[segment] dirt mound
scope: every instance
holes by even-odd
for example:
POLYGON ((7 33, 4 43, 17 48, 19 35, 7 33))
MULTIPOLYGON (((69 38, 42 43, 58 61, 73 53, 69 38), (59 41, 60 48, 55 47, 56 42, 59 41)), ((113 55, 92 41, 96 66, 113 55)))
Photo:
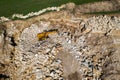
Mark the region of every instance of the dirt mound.
POLYGON ((110 1, 104 1, 91 3, 80 5, 78 7, 78 11, 82 13, 88 13, 95 12, 99 12, 112 11, 119 11, 120 9, 120 2, 119 2, 116 0, 112 1, 114 0, 110 1))

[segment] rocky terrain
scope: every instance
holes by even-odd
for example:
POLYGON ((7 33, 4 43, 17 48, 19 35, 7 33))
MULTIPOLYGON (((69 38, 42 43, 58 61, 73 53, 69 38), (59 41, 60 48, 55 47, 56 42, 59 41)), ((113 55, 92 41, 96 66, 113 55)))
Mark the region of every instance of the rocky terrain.
POLYGON ((0 24, 0 80, 120 80, 120 25, 120 17, 118 16, 101 15, 99 16, 87 16, 79 13, 78 10, 73 7, 68 6, 67 10, 63 10, 58 12, 52 12, 44 14, 40 16, 35 17, 25 20, 19 20, 4 22, 0 24), (77 11, 75 12, 73 14, 73 11, 77 11))

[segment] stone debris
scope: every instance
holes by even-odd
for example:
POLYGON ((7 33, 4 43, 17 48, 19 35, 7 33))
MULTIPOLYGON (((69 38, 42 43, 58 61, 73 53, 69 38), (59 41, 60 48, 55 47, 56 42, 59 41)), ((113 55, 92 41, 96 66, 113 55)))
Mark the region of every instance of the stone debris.
MULTIPOLYGON (((119 17, 101 16, 96 16, 88 18, 73 17, 69 17, 72 16, 68 14, 69 18, 63 19, 50 19, 42 21, 35 21, 27 26, 21 22, 11 22, 3 23, 3 24, 6 28, 1 31, 0 40, 1 45, 0 46, 0 79, 3 79, 8 80, 6 79, 15 80, 114 80, 119 80, 119 78, 120 72, 119 74, 120 66, 120 61, 119 57, 120 47, 120 19, 119 17), (57 34, 48 34, 47 38, 38 41, 37 34, 47 32, 45 31, 50 31, 53 30, 57 30, 57 34), (21 26, 19 31, 18 29, 18 25, 23 25, 21 26)), ((29 23, 27 20, 23 22, 29 23)))

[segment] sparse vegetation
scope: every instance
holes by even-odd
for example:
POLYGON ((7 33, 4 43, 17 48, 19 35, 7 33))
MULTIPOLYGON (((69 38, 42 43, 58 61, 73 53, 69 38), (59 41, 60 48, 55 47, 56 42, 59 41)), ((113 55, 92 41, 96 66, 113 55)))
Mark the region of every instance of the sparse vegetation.
POLYGON ((61 6, 59 5, 64 4, 70 2, 74 2, 76 4, 81 4, 93 2, 101 1, 103 0, 8 0, 10 1, 6 0, 0 0, 0 16, 3 16, 8 17, 15 13, 24 14, 24 15, 30 12, 32 12, 39 11, 39 10, 47 7, 56 6, 61 6))

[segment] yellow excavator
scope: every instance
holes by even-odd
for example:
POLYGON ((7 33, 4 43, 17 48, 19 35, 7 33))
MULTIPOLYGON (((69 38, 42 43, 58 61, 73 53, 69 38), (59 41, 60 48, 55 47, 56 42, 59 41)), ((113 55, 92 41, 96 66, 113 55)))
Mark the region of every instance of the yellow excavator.
POLYGON ((45 31, 41 33, 39 33, 38 32, 37 37, 39 41, 44 40, 48 38, 49 38, 49 34, 55 34, 59 31, 55 29, 53 30, 45 31))

